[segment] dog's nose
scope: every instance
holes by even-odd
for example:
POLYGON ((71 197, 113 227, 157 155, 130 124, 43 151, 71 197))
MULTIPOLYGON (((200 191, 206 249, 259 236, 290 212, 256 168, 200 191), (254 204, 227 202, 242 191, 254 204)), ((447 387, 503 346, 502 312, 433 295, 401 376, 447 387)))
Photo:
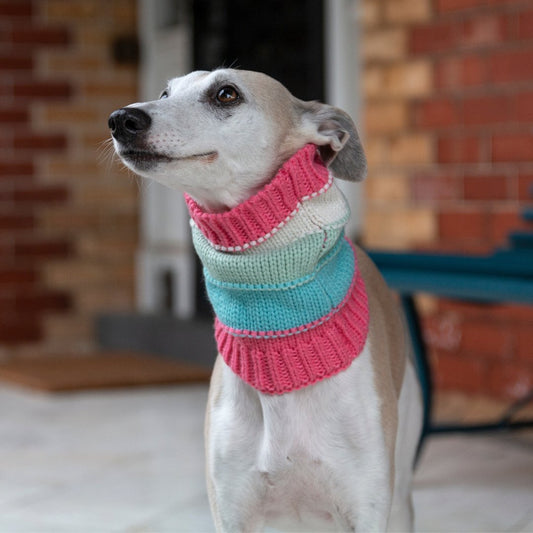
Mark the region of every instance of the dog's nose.
POLYGON ((125 142, 133 140, 136 136, 145 132, 148 130, 152 122, 150 116, 145 112, 136 108, 123 108, 113 112, 110 116, 108 121, 108 125, 114 138, 119 141, 125 142))

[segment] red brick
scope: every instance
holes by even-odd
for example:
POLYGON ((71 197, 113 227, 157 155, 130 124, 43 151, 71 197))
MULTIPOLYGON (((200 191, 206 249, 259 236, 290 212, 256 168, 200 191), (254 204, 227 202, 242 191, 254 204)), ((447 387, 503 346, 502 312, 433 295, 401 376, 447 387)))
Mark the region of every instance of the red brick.
POLYGON ((533 389, 533 365, 529 365, 522 363, 515 363, 512 365, 505 363, 501 363, 492 366, 489 372, 487 381, 489 394, 495 396, 512 400, 521 399, 533 389))
POLYGON ((467 358, 457 354, 453 354, 445 352, 438 352, 436 365, 435 378, 437 389, 452 389, 472 393, 479 393, 483 391, 486 386, 485 379, 485 366, 482 361, 467 358))
POLYGON ((486 201, 503 200, 508 197, 508 178, 505 176, 465 176, 464 181, 464 196, 465 200, 481 200, 486 201))
POLYGON ((525 362, 533 363, 533 322, 522 326, 517 329, 517 354, 518 358, 525 362))
POLYGON ((412 53, 428 53, 448 51, 453 45, 455 41, 457 32, 457 24, 450 22, 436 22, 438 23, 429 24, 412 28, 409 41, 409 48, 412 53))
POLYGON ((533 198, 533 174, 520 174, 518 180, 518 199, 521 201, 531 201, 533 198))
POLYGON ((525 131, 522 133, 498 134, 492 135, 492 161, 497 162, 533 161, 533 131, 525 131))
POLYGON ((20 286, 30 286, 35 284, 37 280, 37 276, 35 270, 31 268, 23 268, 19 267, 3 268, 0 267, 0 286, 4 285, 12 288, 20 286))
POLYGON ((455 136, 443 137, 439 138, 437 147, 438 159, 438 163, 473 163, 481 161, 481 147, 479 137, 453 135, 455 136))
POLYGON ((29 133, 25 134, 17 133, 13 142, 13 146, 18 149, 47 150, 61 150, 67 148, 67 139, 65 134, 39 134, 29 133))
POLYGON ((463 241, 440 241, 432 243, 414 246, 415 251, 430 253, 445 253, 471 255, 490 255, 493 251, 493 246, 487 241, 476 241, 467 240, 463 241))
POLYGON ((4 18, 9 17, 24 17, 26 18, 31 16, 33 11, 32 6, 32 2, 29 0, 2 0, 0 3, 0 16, 4 18))
POLYGON ((11 150, 12 148, 12 144, 13 144, 11 131, 6 128, 7 129, 4 129, 0 128, 0 148, 4 149, 8 149, 11 150))
POLYGON ((520 211, 517 208, 510 210, 497 211, 490 214, 488 225, 489 237, 493 245, 503 245, 507 240, 510 232, 522 229, 527 229, 528 227, 521 217, 520 211))
POLYGON ((12 239, 8 236, 6 236, 2 239, 0 239, 0 270, 3 268, 11 267, 12 263, 11 259, 12 251, 12 239))
POLYGON ((72 93, 72 89, 70 83, 65 81, 50 81, 34 80, 29 82, 16 82, 13 89, 15 98, 29 98, 39 100, 57 100, 68 99, 72 93))
POLYGON ((20 161, 16 160, 12 161, 0 160, 0 179, 3 177, 25 176, 29 176, 33 175, 34 171, 33 161, 20 161))
POLYGON ((436 63, 435 72, 435 77, 437 88, 449 88, 454 89, 482 85, 486 84, 487 80, 487 65, 484 56, 477 54, 456 56, 444 58, 436 63))
POLYGON ((19 313, 40 314, 47 311, 63 311, 68 310, 71 306, 71 299, 67 294, 60 291, 40 290, 20 290, 9 294, 4 294, 0 295, 0 308, 5 309, 9 308, 15 313, 19 313))
POLYGON ((11 345, 26 342, 35 342, 41 340, 43 336, 42 326, 39 317, 34 317, 27 314, 23 317, 10 313, 0 313, 0 343, 11 345))
POLYGON ((525 322, 533 324, 533 306, 510 304, 492 304, 488 305, 456 300, 439 299, 438 306, 439 312, 450 314, 451 313, 464 319, 485 320, 495 320, 525 322))
POLYGON ((430 174, 428 175, 416 175, 411 181, 411 187, 413 199, 418 202, 423 203, 438 203, 461 199, 463 195, 463 182, 462 178, 455 176, 430 174))
POLYGON ((64 28, 34 27, 29 26, 27 27, 19 27, 12 30, 11 38, 13 43, 27 45, 67 45, 70 41, 70 36, 68 30, 64 28))
POLYGON ((527 10, 519 13, 518 16, 518 37, 521 39, 527 39, 533 37, 533 10, 527 10))
POLYGON ((478 14, 476 11, 476 15, 465 21, 461 25, 459 35, 457 39, 457 44, 467 47, 476 47, 486 45, 496 45, 506 38, 507 17, 490 14, 478 14))
POLYGON ((486 238, 487 222, 487 217, 485 212, 481 211, 445 211, 440 213, 438 217, 439 235, 441 239, 454 242, 481 241, 486 238))
POLYGON ((464 301, 452 299, 441 298, 438 302, 438 313, 451 314, 457 317, 473 319, 478 319, 487 318, 487 307, 486 305, 473 302, 464 301))
POLYGON ((14 245, 14 254, 17 259, 30 257, 31 258, 43 257, 52 258, 56 258, 65 257, 72 253, 72 247, 69 242, 62 240, 46 240, 40 241, 34 240, 29 242, 16 242, 14 245))
POLYGON ((493 53, 489 59, 489 76, 490 80, 497 83, 505 82, 531 81, 533 78, 533 47, 523 48, 510 51, 501 51, 493 53))
POLYGON ((439 314, 435 314, 431 316, 423 319, 423 336, 426 344, 433 349, 451 352, 456 352, 460 345, 462 334, 460 321, 456 319, 453 315, 439 314))
POLYGON ((18 189, 13 192, 13 200, 22 203, 30 203, 34 204, 39 203, 54 203, 67 201, 68 195, 68 191, 66 187, 62 186, 51 186, 47 187, 35 187, 24 189, 18 189))
POLYGON ((511 105, 508 97, 504 95, 496 96, 479 96, 466 98, 463 102, 463 116, 465 125, 477 125, 500 124, 509 121, 511 115, 510 110, 511 105))
POLYGON ((463 319, 484 320, 496 320, 522 322, 533 324, 533 306, 501 303, 499 304, 484 304, 472 302, 466 302, 458 300, 449 300, 445 298, 440 298, 438 302, 438 312, 452 314, 463 319))
POLYGON ((33 68, 34 64, 31 54, 0 54, 0 70, 5 71, 19 71, 30 70, 33 68))
POLYGON ((460 122, 460 112, 458 104, 448 97, 443 99, 435 99, 420 103, 415 110, 415 122, 419 127, 426 128, 430 128, 449 127, 460 122))
POLYGON ((28 110, 20 108, 12 107, 11 108, 1 107, 0 110, 0 123, 5 124, 11 123, 18 124, 27 123, 29 118, 28 110))
MULTIPOLYGON (((6 189, 0 188, 0 202, 13 202, 13 193, 10 186, 10 188, 6 189)), ((2 248, 0 248, 0 252, 3 252, 2 248)))
POLYGON ((529 91, 527 92, 521 92, 512 96, 512 120, 519 122, 533 122, 533 91, 529 91))
POLYGON ((462 324, 462 335, 460 349, 461 354, 471 354, 485 358, 494 359, 509 359, 512 355, 512 336, 508 325, 492 321, 467 321, 462 324))
POLYGON ((440 12, 446 12, 463 10, 486 5, 486 0, 437 0, 436 3, 437 10, 440 12))
POLYGON ((30 229, 35 226, 35 220, 32 215, 16 214, 0 214, 0 230, 9 230, 30 229))

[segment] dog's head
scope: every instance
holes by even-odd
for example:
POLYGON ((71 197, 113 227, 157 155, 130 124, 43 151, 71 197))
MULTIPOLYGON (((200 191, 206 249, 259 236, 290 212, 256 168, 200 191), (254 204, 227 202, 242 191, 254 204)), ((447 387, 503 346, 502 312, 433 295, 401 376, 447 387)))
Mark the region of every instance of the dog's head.
POLYGON ((366 159, 353 122, 346 113, 336 108, 316 102, 304 102, 294 97, 277 81, 261 73, 228 69, 221 69, 210 72, 200 71, 171 80, 158 101, 133 104, 111 113, 109 123, 116 151, 126 166, 142 176, 154 179, 172 188, 177 188, 186 192, 207 209, 217 211, 234 207, 252 195, 273 177, 282 164, 308 142, 318 146, 323 160, 336 177, 353 181, 364 179, 366 172, 366 159))

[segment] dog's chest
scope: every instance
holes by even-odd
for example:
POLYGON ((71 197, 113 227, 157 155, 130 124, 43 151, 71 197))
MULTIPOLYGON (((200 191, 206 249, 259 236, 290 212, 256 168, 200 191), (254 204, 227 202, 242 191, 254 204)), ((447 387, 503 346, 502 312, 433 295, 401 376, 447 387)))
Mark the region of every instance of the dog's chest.
MULTIPOLYGON (((291 393, 280 397, 262 396, 263 432, 256 454, 256 467, 264 495, 263 504, 267 523, 275 527, 287 528, 304 525, 307 530, 327 531, 334 526, 332 510, 336 507, 335 495, 342 491, 342 474, 339 466, 348 462, 354 463, 352 453, 346 441, 342 447, 332 446, 331 436, 338 443, 345 439, 335 421, 337 415, 329 416, 322 407, 310 402, 307 394, 291 393)), ((325 397, 325 405, 329 405, 332 398, 325 397)), ((342 405, 338 406, 339 410, 343 409, 342 405)))
POLYGON ((225 365, 220 366, 220 390, 210 409, 210 426, 208 438, 210 473, 223 499, 240 501, 247 498, 253 512, 265 517, 267 524, 282 530, 328 531, 335 528, 339 514, 353 503, 353 486, 359 484, 366 485, 365 450, 377 450, 383 447, 383 438, 380 426, 380 403, 375 391, 368 344, 362 353, 346 371, 316 384, 284 395, 268 395, 259 393, 247 385, 225 365))
POLYGON ((267 525, 284 530, 304 527, 306 531, 323 531, 334 530, 333 510, 336 505, 335 498, 331 496, 336 494, 339 488, 335 481, 337 476, 334 470, 319 458, 311 456, 306 449, 292 449, 287 457, 279 456, 264 465, 260 472, 261 482, 263 486, 263 511, 267 525))

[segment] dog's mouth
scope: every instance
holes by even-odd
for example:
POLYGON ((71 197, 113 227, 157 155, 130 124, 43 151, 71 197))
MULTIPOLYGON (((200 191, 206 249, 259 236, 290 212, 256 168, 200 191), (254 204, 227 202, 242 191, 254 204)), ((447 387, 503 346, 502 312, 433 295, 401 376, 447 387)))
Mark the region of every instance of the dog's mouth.
POLYGON ((119 156, 123 159, 131 163, 136 166, 138 165, 143 166, 147 164, 157 163, 162 162, 170 162, 174 159, 164 154, 161 154, 147 151, 137 150, 124 150, 119 152, 119 156))
POLYGON ((206 160, 206 162, 212 162, 217 159, 218 155, 217 151, 212 151, 203 153, 195 154, 188 156, 179 156, 175 157, 160 153, 143 150, 133 150, 123 150, 119 152, 119 156, 124 160, 136 167, 145 168, 160 163, 167 163, 179 161, 206 160))

